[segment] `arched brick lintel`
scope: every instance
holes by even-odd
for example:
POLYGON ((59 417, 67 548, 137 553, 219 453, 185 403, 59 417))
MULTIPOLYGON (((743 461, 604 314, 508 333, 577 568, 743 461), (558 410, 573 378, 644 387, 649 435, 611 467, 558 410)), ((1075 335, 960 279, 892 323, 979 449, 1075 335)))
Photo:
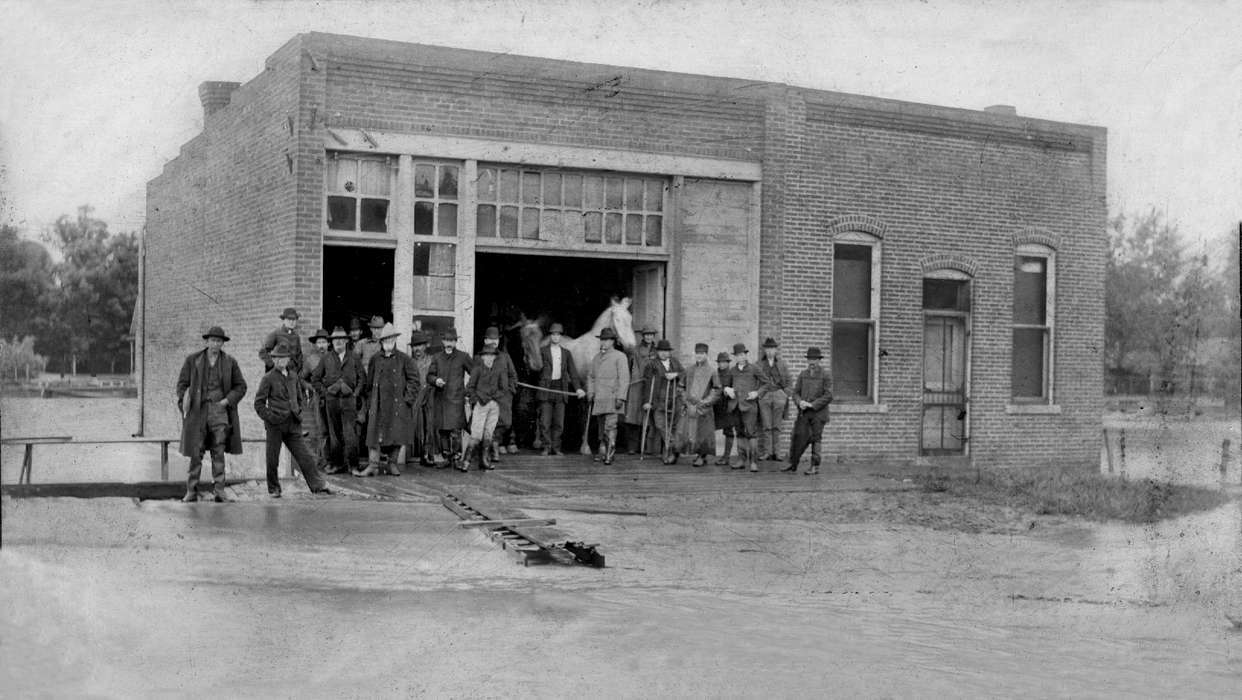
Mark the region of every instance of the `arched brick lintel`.
POLYGON ((1041 227, 1027 227, 1013 232, 1012 235, 1013 244, 1015 247, 1025 244, 1039 244, 1055 250, 1059 249, 1061 241, 1060 235, 1041 227))
POLYGON ((846 232, 864 232, 879 239, 883 239, 888 229, 888 225, 880 219, 872 216, 859 214, 851 214, 837 217, 828 221, 825 228, 831 236, 846 232))
POLYGON ((973 278, 976 274, 977 264, 973 259, 961 254, 950 253, 946 254, 935 254, 924 257, 919 261, 924 274, 943 269, 950 269, 959 271, 973 278))

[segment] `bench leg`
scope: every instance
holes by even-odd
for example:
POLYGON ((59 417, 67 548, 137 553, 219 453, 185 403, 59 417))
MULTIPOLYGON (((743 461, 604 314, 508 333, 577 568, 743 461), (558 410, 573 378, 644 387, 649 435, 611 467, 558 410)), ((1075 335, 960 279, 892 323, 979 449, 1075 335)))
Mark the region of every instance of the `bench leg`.
POLYGON ((164 482, 169 480, 169 441, 163 441, 160 446, 161 452, 160 456, 161 466, 161 478, 164 482))
POLYGON ((33 444, 27 443, 25 446, 22 469, 19 475, 19 484, 23 483, 27 484, 31 484, 31 477, 33 458, 33 444))

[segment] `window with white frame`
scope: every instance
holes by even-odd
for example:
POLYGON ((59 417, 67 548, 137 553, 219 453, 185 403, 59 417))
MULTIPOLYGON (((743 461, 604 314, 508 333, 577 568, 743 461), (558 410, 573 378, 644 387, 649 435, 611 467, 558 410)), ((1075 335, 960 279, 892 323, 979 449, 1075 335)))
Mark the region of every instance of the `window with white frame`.
POLYGON ((414 205, 413 218, 414 231, 413 272, 415 279, 414 295, 416 308, 447 310, 453 309, 456 262, 456 241, 459 223, 459 180, 461 169, 460 163, 436 162, 415 158, 413 162, 414 205))
POLYGON ((333 152, 329 152, 325 165, 325 185, 327 200, 326 215, 328 228, 332 231, 360 233, 388 233, 388 215, 395 175, 394 161, 391 157, 379 156, 364 156, 333 152))
POLYGON ((833 273, 831 362, 835 396, 838 401, 873 402, 877 400, 876 382, 877 374, 877 342, 880 299, 879 292, 881 246, 879 239, 860 232, 844 232, 836 236, 833 245, 833 273))
POLYGON ((664 241, 663 221, 667 179, 618 174, 544 170, 495 166, 479 166, 478 173, 477 235, 481 238, 532 240, 563 240, 605 245, 645 247, 661 247, 664 241))
POLYGON ((1055 254, 1053 250, 1042 245, 1026 244, 1018 247, 1015 257, 1014 270, 1012 332, 1011 396, 1016 402, 1050 403, 1052 399, 1053 336, 1055 308, 1055 254))

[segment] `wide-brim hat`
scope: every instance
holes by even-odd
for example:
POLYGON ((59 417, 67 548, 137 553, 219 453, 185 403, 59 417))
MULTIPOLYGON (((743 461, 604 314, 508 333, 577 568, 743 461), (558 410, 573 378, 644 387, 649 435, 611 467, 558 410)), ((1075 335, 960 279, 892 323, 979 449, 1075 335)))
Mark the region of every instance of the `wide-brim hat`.
POLYGON ((821 350, 817 347, 812 346, 807 349, 806 354, 806 359, 822 359, 823 356, 821 350))
POLYGON ((291 307, 286 307, 282 312, 280 316, 281 319, 293 319, 295 320, 301 318, 295 308, 291 307))
POLYGON ((335 326, 328 340, 340 339, 344 339, 348 340, 349 336, 347 332, 340 326, 335 326))
POLYGON ((602 330, 598 337, 601 340, 616 340, 617 338, 616 332, 611 327, 607 327, 602 330))
POLYGON ((322 338, 326 340, 330 338, 327 330, 321 328, 317 329, 313 335, 309 336, 309 341, 313 343, 319 339, 322 338))
POLYGON ((382 316, 377 315, 370 318, 368 325, 371 328, 382 328, 386 325, 384 320, 382 316))
POLYGON ((386 339, 398 337, 400 334, 390 322, 383 325, 378 338, 381 341, 386 339))
POLYGON ((351 319, 349 324, 350 330, 360 330, 364 327, 361 319, 357 317, 351 319))
POLYGON ((732 348, 732 354, 739 354, 748 353, 748 349, 746 348, 745 344, 741 343, 735 343, 732 348))
POLYGON ((428 344, 430 343, 430 335, 426 332, 421 330, 417 330, 412 332, 409 345, 411 347, 428 344))
POLYGON ((764 340, 762 348, 775 348, 779 347, 779 343, 771 337, 769 337, 764 340))
POLYGON ((672 351, 672 346, 670 342, 666 339, 660 339, 657 343, 655 347, 656 351, 672 351))
POLYGON ((552 323, 549 330, 549 334, 555 333, 559 333, 564 334, 564 329, 561 323, 552 323))
POLYGON ((229 338, 220 326, 211 326, 203 336, 203 340, 214 337, 219 338, 225 342, 229 342, 229 338))
POLYGON ((731 358, 732 359, 728 353, 722 351, 718 354, 716 358, 717 362, 731 362, 731 358))
POLYGON ((458 335, 455 328, 449 328, 441 336, 442 340, 447 340, 454 341, 458 340, 458 335))
POLYGON ((653 329, 650 325, 644 325, 638 332, 639 335, 656 334, 657 331, 653 329))
POLYGON ((495 355, 499 353, 496 347, 491 345, 484 345, 480 350, 480 354, 485 355, 495 355))
POLYGON ((708 353, 710 347, 705 343, 696 343, 694 347, 694 353, 708 353))
POLYGON ((286 357, 292 357, 293 353, 290 347, 284 343, 279 343, 269 352, 269 357, 273 358, 286 357))
POLYGON ((484 339, 489 339, 500 340, 500 334, 499 329, 495 326, 490 326, 485 329, 484 339))

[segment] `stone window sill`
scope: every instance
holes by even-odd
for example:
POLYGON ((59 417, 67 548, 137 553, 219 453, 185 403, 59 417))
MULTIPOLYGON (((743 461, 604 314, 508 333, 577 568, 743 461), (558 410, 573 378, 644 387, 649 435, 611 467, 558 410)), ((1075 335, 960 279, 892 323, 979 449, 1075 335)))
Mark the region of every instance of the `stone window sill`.
POLYGON ((1058 415, 1062 413, 1062 408, 1060 405, 1038 404, 1010 404, 1006 406, 1006 413, 1012 415, 1058 415))
POLYGON ((834 403, 830 405, 830 414, 879 414, 888 413, 889 409, 887 404, 857 403, 834 403))

